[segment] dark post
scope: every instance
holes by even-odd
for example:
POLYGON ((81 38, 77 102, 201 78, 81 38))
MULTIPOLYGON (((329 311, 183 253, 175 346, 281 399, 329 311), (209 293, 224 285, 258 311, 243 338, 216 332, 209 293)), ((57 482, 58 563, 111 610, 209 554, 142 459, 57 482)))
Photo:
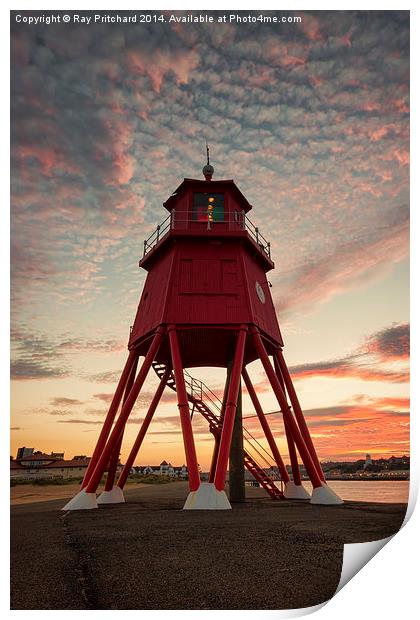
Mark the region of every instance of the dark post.
POLYGON ((244 464, 243 441, 242 408, 242 393, 240 384, 238 395, 237 406, 232 436, 231 446, 229 458, 229 498, 231 502, 245 502, 245 479, 244 464))

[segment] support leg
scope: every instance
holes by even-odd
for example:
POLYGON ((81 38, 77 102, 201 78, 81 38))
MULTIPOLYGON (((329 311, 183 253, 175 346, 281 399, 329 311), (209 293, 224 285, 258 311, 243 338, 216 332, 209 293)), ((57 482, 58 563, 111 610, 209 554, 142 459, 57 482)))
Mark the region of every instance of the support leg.
MULTIPOLYGON (((119 503, 124 503, 124 497, 122 491, 114 485, 121 449, 123 438, 124 428, 111 456, 108 468, 107 478, 106 478, 104 490, 97 500, 98 504, 119 503)), ((127 399, 135 380, 137 370, 138 356, 134 363, 129 377, 126 386, 123 401, 123 405, 127 399)))
POLYGON ((229 384, 225 414, 223 424, 215 477, 215 487, 217 491, 224 491, 225 480, 229 455, 236 408, 242 367, 247 333, 247 328, 243 325, 240 329, 238 336, 231 376, 229 384))
POLYGON ((287 442, 290 461, 293 477, 293 482, 297 485, 301 485, 301 478, 298 461, 295 444, 287 423, 287 419, 284 418, 284 425, 286 438, 287 442))
POLYGON ((102 428, 95 448, 84 477, 81 488, 85 488, 97 464, 99 458, 104 448, 113 423, 127 382, 133 365, 138 357, 138 353, 134 350, 130 351, 130 352, 115 392, 102 428))
MULTIPOLYGON (((284 425, 290 460, 293 475, 293 479, 286 485, 285 492, 285 497, 288 499, 310 499, 310 495, 302 485, 301 478, 295 444, 287 423, 287 420, 283 414, 284 425)), ((286 395, 285 385, 279 364, 275 356, 273 357, 275 371, 283 392, 286 395)))
POLYGON ((301 434, 304 439, 312 458, 314 464, 322 481, 325 482, 325 477, 321 466, 305 419, 295 390, 293 385, 292 380, 282 353, 279 348, 274 357, 276 363, 277 360, 279 370, 284 380, 287 392, 289 396, 301 434))
POLYGON ((322 481, 314 464, 311 455, 301 434, 298 426, 291 412, 280 383, 272 366, 258 330, 254 327, 252 331, 253 341, 266 373, 280 406, 282 412, 286 418, 292 437, 298 449, 304 465, 314 488, 311 500, 311 503, 318 504, 339 504, 343 501, 322 481))
POLYGON ((255 391, 248 373, 244 367, 242 373, 246 387, 262 427, 275 461, 281 475, 282 480, 286 484, 291 480, 282 459, 275 440, 255 391))
MULTIPOLYGON (((135 382, 116 422, 113 429, 87 485, 81 492, 89 496, 89 500, 93 498, 101 478, 107 465, 112 452, 121 434, 145 380, 154 358, 159 348, 164 335, 164 329, 160 326, 156 332, 135 382)), ((80 509, 81 500, 78 493, 62 510, 67 510, 80 509)), ((90 504, 90 508, 96 507, 90 504)))
POLYGON ((285 486, 284 494, 286 499, 310 499, 310 495, 302 485, 301 477, 295 444, 286 419, 283 415, 284 425, 290 460, 293 477, 285 486))
POLYGON ((135 441, 118 480, 117 486, 122 490, 127 480, 128 476, 136 458, 157 407, 159 403, 167 381, 171 371, 167 369, 162 377, 158 387, 147 412, 135 441))
POLYGON ((188 401, 178 340, 177 334, 175 326, 171 325, 169 328, 169 337, 174 374, 178 399, 178 406, 180 414, 182 431, 189 477, 189 484, 191 492, 196 492, 200 485, 200 479, 196 454, 193 434, 188 401))
POLYGON ((280 383, 271 364, 261 337, 257 329, 253 327, 252 335, 255 346, 267 376, 280 406, 281 411, 287 420, 287 424, 299 451, 307 472, 315 489, 322 486, 322 482, 312 460, 311 456, 301 435, 298 427, 292 415, 288 404, 280 383))
POLYGON ((220 434, 214 434, 214 441, 215 441, 213 450, 211 463, 209 473, 209 481, 210 483, 214 483, 215 472, 219 450, 220 444, 220 434))
POLYGON ((242 409, 242 392, 240 383, 238 392, 237 403, 231 441, 229 457, 229 499, 232 504, 234 502, 239 503, 245 502, 245 472, 244 459, 243 436, 242 409))
MULTIPOLYGON (((209 482, 214 484, 214 480, 216 468, 220 445, 220 441, 221 429, 219 433, 214 435, 215 439, 215 443, 214 445, 211 464, 209 474, 209 482)), ((226 405, 229 384, 230 380, 231 368, 231 363, 229 363, 227 370, 227 374, 225 383, 220 416, 220 429, 222 428, 226 405)))

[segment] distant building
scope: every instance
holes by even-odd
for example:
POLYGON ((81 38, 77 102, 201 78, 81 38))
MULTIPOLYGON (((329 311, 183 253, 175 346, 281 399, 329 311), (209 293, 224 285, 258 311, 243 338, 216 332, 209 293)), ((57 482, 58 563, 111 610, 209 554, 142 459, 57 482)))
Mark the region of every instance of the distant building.
POLYGON ((363 467, 365 470, 368 466, 372 465, 372 461, 371 456, 370 454, 366 454, 366 457, 365 462, 363 467))
POLYGON ((21 456, 27 448, 20 448, 16 459, 11 458, 10 465, 10 475, 12 479, 35 479, 58 478, 68 479, 82 477, 85 473, 91 457, 81 456, 77 456, 70 460, 64 459, 64 453, 53 452, 49 455, 30 449, 31 453, 21 456))
POLYGON ((179 467, 175 467, 170 463, 163 461, 160 465, 156 466, 147 465, 147 466, 135 468, 137 473, 145 475, 150 474, 159 475, 163 475, 180 478, 181 479, 188 479, 188 470, 185 464, 179 467))
POLYGON ((17 450, 17 454, 16 459, 18 460, 24 458, 24 457, 32 455, 34 451, 34 448, 30 448, 22 447, 17 450))
POLYGON ((399 457, 391 456, 388 461, 388 462, 393 465, 409 465, 410 461, 409 457, 405 455, 401 456, 403 457, 399 457))

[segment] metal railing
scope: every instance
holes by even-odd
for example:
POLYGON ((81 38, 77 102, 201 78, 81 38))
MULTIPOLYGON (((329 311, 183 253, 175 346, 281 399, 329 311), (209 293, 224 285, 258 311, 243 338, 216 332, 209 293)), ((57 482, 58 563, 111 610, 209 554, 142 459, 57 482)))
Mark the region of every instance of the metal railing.
MULTIPOLYGON (((200 401, 220 419, 221 410, 223 405, 221 399, 202 381, 191 376, 189 372, 184 369, 184 378, 187 391, 192 398, 200 401)), ((274 463, 274 457, 256 438, 244 425, 243 428, 243 438, 247 445, 253 452, 251 456, 255 462, 266 474, 274 480, 276 479, 281 480, 281 478, 274 463)))
POLYGON ((143 257, 157 245, 162 238, 172 227, 172 213, 160 224, 156 228, 153 232, 143 243, 144 247, 143 252, 143 257))
POLYGON ((203 402, 212 410, 215 415, 219 415, 222 406, 222 402, 218 396, 205 384, 200 380, 193 377, 184 368, 184 378, 187 391, 191 396, 192 398, 203 402))
MULTIPOLYGON (((193 377, 186 369, 183 370, 185 385, 189 399, 193 404, 191 415, 196 407, 210 424, 210 428, 214 425, 214 430, 220 429, 221 417, 221 412, 223 405, 222 400, 202 381, 193 377), (208 413, 204 415, 203 408, 208 413)), ((250 459, 256 467, 262 471, 266 477, 274 481, 281 481, 280 491, 283 491, 283 482, 276 466, 274 457, 252 434, 245 426, 243 426, 244 440, 247 447, 244 453, 245 460, 250 459), (253 454, 249 451, 252 450, 253 454)), ((161 379, 166 368, 163 364, 154 364, 154 369, 161 379)), ((174 377, 172 372, 173 383, 169 384, 172 390, 176 390, 174 377)))
POLYGON ((258 227, 256 227, 243 211, 241 212, 225 213, 223 221, 215 221, 210 213, 206 218, 200 220, 191 218, 191 212, 187 211, 177 211, 173 210, 167 218, 160 224, 156 228, 153 232, 143 243, 143 258, 149 252, 154 249, 157 245, 166 235, 171 230, 183 229, 187 224, 192 223, 195 225, 205 225, 207 230, 217 230, 218 224, 235 224, 236 229, 246 231, 257 245, 262 253, 271 258, 271 248, 270 244, 261 233, 258 227))

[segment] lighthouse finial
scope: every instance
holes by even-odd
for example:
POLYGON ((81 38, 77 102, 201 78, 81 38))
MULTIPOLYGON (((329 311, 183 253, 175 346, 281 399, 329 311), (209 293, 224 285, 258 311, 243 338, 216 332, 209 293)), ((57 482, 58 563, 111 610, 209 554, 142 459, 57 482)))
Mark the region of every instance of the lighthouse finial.
POLYGON ((207 163, 203 168, 203 174, 206 180, 207 181, 211 181, 214 171, 214 169, 209 160, 209 146, 206 139, 206 145, 207 163))

